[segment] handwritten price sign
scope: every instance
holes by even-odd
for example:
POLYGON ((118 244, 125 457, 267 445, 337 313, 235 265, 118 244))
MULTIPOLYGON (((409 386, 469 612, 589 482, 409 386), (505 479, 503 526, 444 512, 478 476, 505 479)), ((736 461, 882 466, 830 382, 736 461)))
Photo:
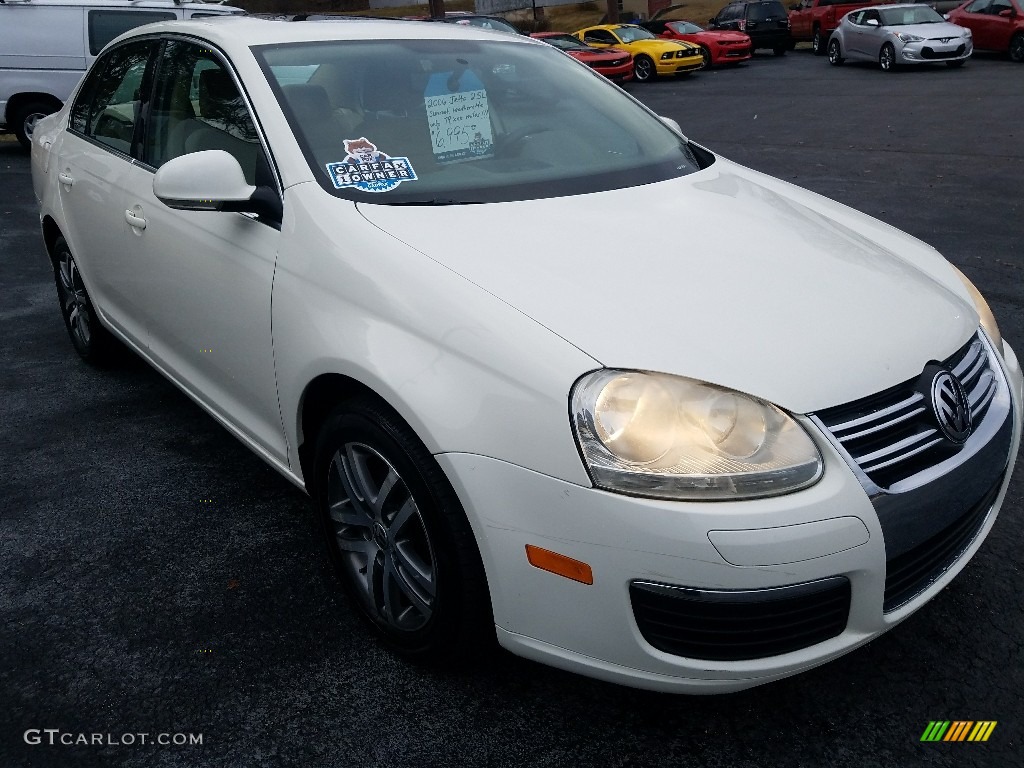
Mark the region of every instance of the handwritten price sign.
POLYGON ((487 94, 478 78, 470 72, 463 72, 459 78, 450 73, 438 73, 433 75, 428 83, 424 96, 433 151, 437 162, 442 163, 475 159, 493 155, 493 142, 487 94))

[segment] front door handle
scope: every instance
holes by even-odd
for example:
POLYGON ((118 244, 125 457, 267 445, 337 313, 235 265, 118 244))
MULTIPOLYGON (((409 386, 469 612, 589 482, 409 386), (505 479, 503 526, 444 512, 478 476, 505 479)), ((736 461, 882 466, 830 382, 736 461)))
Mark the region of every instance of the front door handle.
POLYGON ((125 209, 125 218, 128 224, 133 227, 142 230, 146 229, 147 221, 143 216, 130 209, 125 209))
POLYGON ((58 178, 60 183, 70 188, 73 186, 74 180, 70 173, 66 171, 59 173, 58 178))

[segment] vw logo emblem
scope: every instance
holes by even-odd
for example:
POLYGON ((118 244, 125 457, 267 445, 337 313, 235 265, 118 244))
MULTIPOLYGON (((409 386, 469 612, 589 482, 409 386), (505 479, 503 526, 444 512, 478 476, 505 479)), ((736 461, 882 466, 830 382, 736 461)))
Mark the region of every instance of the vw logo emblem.
POLYGON ((931 386, 931 395, 932 407, 938 426, 947 439, 956 444, 963 444, 972 432, 972 420, 969 400, 959 380, 949 370, 941 370, 934 376, 931 386))

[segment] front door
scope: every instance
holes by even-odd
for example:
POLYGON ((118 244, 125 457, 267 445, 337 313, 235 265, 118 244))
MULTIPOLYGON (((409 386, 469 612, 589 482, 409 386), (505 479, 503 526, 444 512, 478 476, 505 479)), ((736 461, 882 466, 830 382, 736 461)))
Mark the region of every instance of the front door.
POLYGON ((167 161, 187 153, 214 149, 227 151, 238 160, 249 183, 279 188, 251 115, 227 62, 210 48, 182 40, 168 40, 160 56, 152 107, 139 163, 129 171, 125 216, 134 220, 130 236, 132 254, 147 278, 141 297, 148 309, 151 354, 155 362, 217 415, 282 463, 288 463, 278 404, 271 334, 271 293, 280 232, 274 225, 243 213, 214 211, 185 211, 169 208, 152 194, 155 171, 167 161))

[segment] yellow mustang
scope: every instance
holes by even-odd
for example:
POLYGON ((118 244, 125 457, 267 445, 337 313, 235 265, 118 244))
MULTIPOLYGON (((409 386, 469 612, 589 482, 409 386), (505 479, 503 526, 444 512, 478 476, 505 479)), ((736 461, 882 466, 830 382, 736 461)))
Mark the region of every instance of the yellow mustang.
POLYGON ((659 75, 667 75, 689 72, 703 67, 703 57, 700 47, 684 41, 671 41, 660 38, 642 27, 624 24, 611 24, 588 27, 577 31, 573 34, 587 45, 599 48, 612 46, 630 51, 634 60, 634 78, 639 81, 648 81, 659 75))

